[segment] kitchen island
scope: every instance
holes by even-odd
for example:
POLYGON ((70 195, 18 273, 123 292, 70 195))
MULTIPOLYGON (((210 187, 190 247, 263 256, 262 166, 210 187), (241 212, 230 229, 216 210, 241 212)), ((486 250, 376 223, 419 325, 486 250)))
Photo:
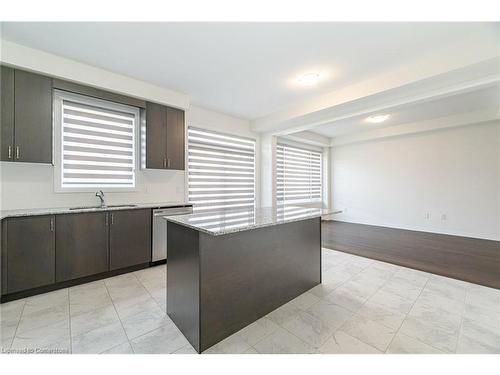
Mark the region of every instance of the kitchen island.
POLYGON ((321 282, 321 216, 332 213, 324 209, 284 206, 189 214, 165 218, 168 222, 167 313, 196 350, 200 353, 220 341, 317 285, 321 282))

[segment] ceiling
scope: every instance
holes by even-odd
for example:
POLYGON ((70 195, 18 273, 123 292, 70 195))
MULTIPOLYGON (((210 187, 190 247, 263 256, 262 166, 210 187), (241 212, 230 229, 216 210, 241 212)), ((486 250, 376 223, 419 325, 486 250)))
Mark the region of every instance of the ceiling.
MULTIPOLYGON (((149 82, 188 94, 193 104, 247 119, 257 119, 302 101, 335 91, 426 56, 438 53, 448 46, 454 45, 471 36, 491 39, 497 35, 498 25, 490 23, 108 23, 8 23, 2 23, 2 38, 21 44, 149 82), (298 75, 312 70, 322 72, 328 79, 314 87, 299 87, 290 81, 298 75)), ((420 116, 430 116, 442 111, 442 105, 449 105, 449 110, 460 109, 469 104, 469 99, 459 98, 440 103, 429 103, 419 108, 404 108, 394 114, 390 121, 404 121, 420 116)), ((352 118, 348 123, 326 125, 315 131, 329 136, 345 132, 350 127, 364 127, 360 120, 352 118)))
POLYGON ((500 86, 498 84, 473 91, 440 98, 416 104, 413 103, 395 108, 386 108, 382 113, 391 115, 384 123, 374 124, 366 121, 367 115, 353 116, 349 118, 331 122, 311 129, 312 132, 331 138, 354 133, 398 125, 422 122, 434 119, 493 108, 498 109, 500 101, 500 86))

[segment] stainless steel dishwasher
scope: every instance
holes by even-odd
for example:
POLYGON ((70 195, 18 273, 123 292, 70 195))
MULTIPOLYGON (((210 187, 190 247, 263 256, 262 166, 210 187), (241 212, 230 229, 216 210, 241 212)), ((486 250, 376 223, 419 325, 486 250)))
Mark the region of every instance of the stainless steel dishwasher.
POLYGON ((153 226, 152 261, 155 262, 165 260, 167 256, 167 223, 165 219, 162 218, 165 216, 170 216, 188 214, 192 213, 192 206, 188 206, 186 207, 181 207, 158 209, 153 209, 153 226))

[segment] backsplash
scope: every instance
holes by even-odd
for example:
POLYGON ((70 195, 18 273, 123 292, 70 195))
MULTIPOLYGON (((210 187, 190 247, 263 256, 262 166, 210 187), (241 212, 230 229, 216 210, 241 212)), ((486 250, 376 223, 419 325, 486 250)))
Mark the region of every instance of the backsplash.
MULTIPOLYGON (((89 192, 79 193, 58 193, 54 192, 53 166, 49 165, 0 162, 1 188, 1 197, 0 210, 28 208, 64 207, 83 205, 94 205, 99 203, 99 199, 89 192)), ((138 181, 138 191, 130 192, 112 192, 106 193, 106 204, 135 203, 149 203, 171 201, 185 201, 185 171, 153 170, 138 170, 137 175, 138 181)))

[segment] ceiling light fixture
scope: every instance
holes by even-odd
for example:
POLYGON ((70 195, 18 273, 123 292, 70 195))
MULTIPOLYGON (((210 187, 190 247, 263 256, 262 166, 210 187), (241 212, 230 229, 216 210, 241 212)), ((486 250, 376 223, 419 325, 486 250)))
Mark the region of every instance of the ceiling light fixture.
POLYGON ((378 124, 376 123, 381 123, 387 120, 390 116, 389 114, 377 114, 379 115, 374 115, 370 116, 365 120, 368 122, 378 124))
POLYGON ((301 85, 304 86, 308 86, 308 87, 316 85, 320 80, 322 76, 318 73, 314 72, 310 72, 308 73, 303 74, 297 78, 297 82, 301 85))

